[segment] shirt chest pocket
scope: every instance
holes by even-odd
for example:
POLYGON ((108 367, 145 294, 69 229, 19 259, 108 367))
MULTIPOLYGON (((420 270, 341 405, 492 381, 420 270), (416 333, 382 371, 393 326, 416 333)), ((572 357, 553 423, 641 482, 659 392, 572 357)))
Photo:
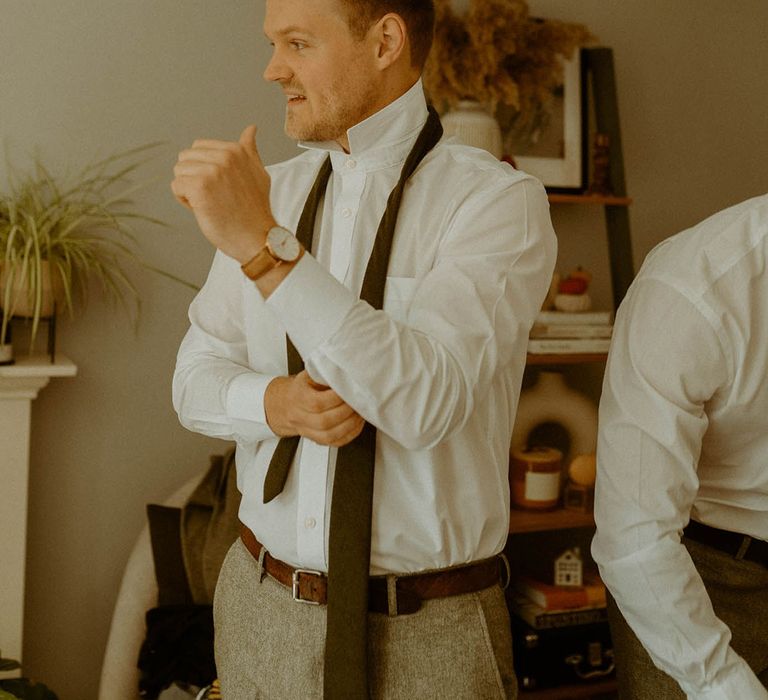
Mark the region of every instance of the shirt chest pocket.
POLYGON ((410 306, 417 286, 417 282, 416 278, 387 276, 384 295, 384 309, 394 320, 405 323, 410 306))

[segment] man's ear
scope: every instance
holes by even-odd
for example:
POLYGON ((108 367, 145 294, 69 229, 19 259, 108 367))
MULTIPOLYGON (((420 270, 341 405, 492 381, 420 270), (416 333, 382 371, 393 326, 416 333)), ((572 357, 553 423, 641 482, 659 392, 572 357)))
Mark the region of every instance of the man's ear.
POLYGON ((395 13, 388 13, 381 18, 372 29, 377 52, 376 59, 380 69, 385 69, 403 58, 408 59, 409 47, 407 29, 403 18, 395 13))

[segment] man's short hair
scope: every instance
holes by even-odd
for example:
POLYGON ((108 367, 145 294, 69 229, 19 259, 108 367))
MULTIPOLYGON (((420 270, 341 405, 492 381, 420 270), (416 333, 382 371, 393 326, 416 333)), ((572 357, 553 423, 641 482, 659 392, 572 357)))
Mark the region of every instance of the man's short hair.
POLYGON ((414 67, 423 68, 430 50, 433 38, 435 13, 433 0, 339 0, 347 14, 347 20, 354 37, 361 40, 373 24, 386 14, 391 12, 400 15, 405 21, 411 48, 411 62, 414 67))

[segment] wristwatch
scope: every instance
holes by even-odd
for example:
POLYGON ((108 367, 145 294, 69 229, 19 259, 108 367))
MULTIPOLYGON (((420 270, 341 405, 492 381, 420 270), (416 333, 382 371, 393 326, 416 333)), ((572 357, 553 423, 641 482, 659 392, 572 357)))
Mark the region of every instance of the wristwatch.
POLYGON ((269 271, 283 263, 293 263, 301 256, 302 247, 297 238, 288 230, 279 226, 273 226, 267 234, 266 245, 252 258, 241 266, 243 273, 251 280, 258 280, 269 271))

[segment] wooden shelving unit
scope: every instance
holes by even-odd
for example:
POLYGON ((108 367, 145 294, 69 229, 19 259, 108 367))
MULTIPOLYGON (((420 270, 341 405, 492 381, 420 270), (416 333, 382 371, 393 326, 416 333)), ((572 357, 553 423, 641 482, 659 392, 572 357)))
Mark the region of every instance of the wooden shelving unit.
POLYGON ((594 527, 593 514, 559 508, 551 511, 518 510, 513 509, 510 514, 510 534, 518 534, 554 530, 587 527, 594 527))
MULTIPOLYGON (((617 309, 634 277, 628 208, 632 200, 626 193, 620 129, 612 51, 607 48, 582 49, 581 57, 585 70, 584 76, 591 84, 594 103, 595 131, 608 135, 610 145, 609 168, 612 195, 557 193, 548 193, 550 204, 570 206, 576 205, 599 206, 604 209, 613 302, 613 308, 617 309)), ((570 510, 559 509, 551 511, 533 511, 511 510, 509 536, 525 541, 527 535, 565 530, 591 529, 595 526, 593 514, 570 510)), ((520 700, 575 700, 590 698, 602 700, 616 697, 616 680, 611 678, 590 683, 574 684, 532 691, 520 690, 520 700)), ((527 365, 567 365, 603 362, 607 357, 606 353, 553 354, 529 354, 527 358, 527 365)))
POLYGON ((596 362, 601 362, 607 360, 607 353, 579 353, 557 354, 540 354, 528 353, 526 361, 527 365, 546 365, 569 364, 578 364, 596 362))
POLYGON ((588 698, 597 698, 605 696, 610 697, 619 697, 615 694, 617 689, 617 685, 615 679, 609 679, 605 680, 579 685, 571 685, 531 691, 521 690, 518 696, 520 700, 578 700, 588 698))
POLYGON ((612 206, 629 206, 632 202, 631 197, 610 195, 592 194, 548 193, 548 201, 553 204, 574 204, 589 205, 612 206))

